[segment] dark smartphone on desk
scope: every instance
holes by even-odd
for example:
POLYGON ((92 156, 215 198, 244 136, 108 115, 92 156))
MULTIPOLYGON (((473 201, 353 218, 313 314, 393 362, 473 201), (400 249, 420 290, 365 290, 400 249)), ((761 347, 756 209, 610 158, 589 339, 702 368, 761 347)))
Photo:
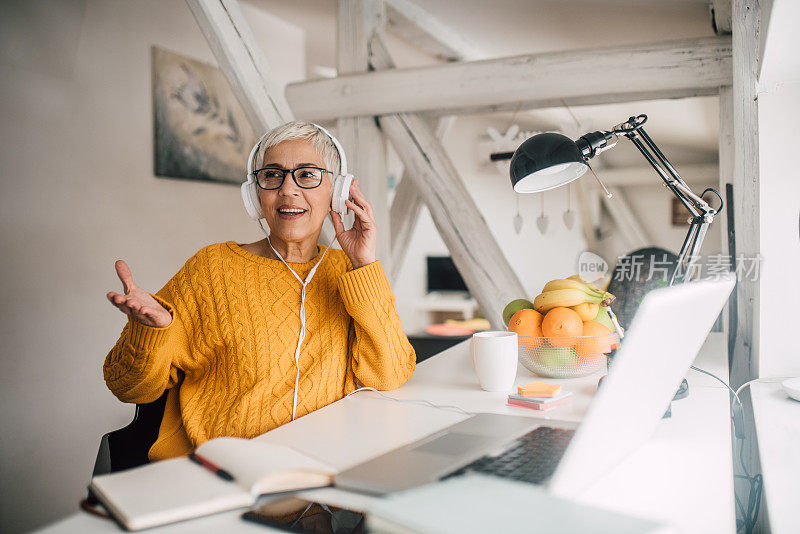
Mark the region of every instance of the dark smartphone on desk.
POLYGON ((365 521, 365 515, 361 512, 349 510, 295 497, 290 496, 268 502, 241 515, 243 519, 259 523, 287 532, 309 534, 366 534, 365 521))

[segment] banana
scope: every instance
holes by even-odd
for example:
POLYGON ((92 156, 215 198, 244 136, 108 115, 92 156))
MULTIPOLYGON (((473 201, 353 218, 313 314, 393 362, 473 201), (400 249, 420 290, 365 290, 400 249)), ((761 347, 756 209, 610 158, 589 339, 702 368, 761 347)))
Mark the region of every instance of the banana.
POLYGON ((546 313, 550 310, 557 307, 568 307, 577 305, 585 302, 596 303, 600 304, 603 300, 602 296, 591 295, 580 289, 557 289, 546 291, 542 293, 534 299, 534 309, 541 313, 546 313))
POLYGON ((587 284, 581 281, 573 279, 555 279, 557 280, 552 280, 545 285, 542 291, 543 293, 554 290, 565 289, 574 289, 583 291, 594 296, 599 296, 603 293, 598 289, 590 284, 587 284))
POLYGON ((562 306, 569 307, 584 303, 594 303, 606 306, 615 300, 615 296, 592 285, 573 278, 552 280, 545 285, 541 294, 534 299, 533 308, 541 313, 546 313, 551 309, 562 306))
MULTIPOLYGON (((575 280, 585 284, 588 287, 592 289, 597 291, 604 292, 605 290, 591 283, 585 281, 581 276, 576 274, 566 278, 570 280, 575 280)), ((606 288, 609 284, 605 281, 604 285, 606 288)))

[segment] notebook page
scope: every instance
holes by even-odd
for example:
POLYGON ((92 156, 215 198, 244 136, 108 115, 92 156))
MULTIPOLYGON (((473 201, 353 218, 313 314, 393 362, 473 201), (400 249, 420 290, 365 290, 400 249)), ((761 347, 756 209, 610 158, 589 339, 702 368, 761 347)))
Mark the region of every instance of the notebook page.
POLYGON ((249 490, 255 495, 264 493, 309 487, 315 487, 328 484, 335 471, 331 466, 303 454, 290 448, 266 442, 237 438, 222 437, 211 440, 198 447, 196 452, 224 469, 234 476, 238 485, 249 490))

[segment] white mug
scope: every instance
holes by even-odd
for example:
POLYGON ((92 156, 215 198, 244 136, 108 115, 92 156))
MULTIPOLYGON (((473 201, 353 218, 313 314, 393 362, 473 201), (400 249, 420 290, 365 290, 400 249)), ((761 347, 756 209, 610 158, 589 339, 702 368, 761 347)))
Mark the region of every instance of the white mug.
POLYGON ((471 340, 471 352, 473 363, 481 388, 487 391, 509 391, 513 386, 516 377, 518 357, 518 338, 516 333, 503 331, 484 331, 475 333, 471 340))

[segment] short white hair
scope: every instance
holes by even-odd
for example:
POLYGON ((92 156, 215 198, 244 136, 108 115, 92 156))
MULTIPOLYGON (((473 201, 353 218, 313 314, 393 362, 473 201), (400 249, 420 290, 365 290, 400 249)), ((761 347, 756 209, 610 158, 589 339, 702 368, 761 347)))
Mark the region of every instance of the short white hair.
MULTIPOLYGON (((311 122, 295 120, 274 128, 267 133, 262 142, 255 160, 263 165, 266 151, 270 148, 288 140, 302 139, 309 140, 323 159, 327 169, 339 175, 341 171, 339 154, 330 137, 311 122)), ((260 168, 257 162, 256 168, 260 168)))

